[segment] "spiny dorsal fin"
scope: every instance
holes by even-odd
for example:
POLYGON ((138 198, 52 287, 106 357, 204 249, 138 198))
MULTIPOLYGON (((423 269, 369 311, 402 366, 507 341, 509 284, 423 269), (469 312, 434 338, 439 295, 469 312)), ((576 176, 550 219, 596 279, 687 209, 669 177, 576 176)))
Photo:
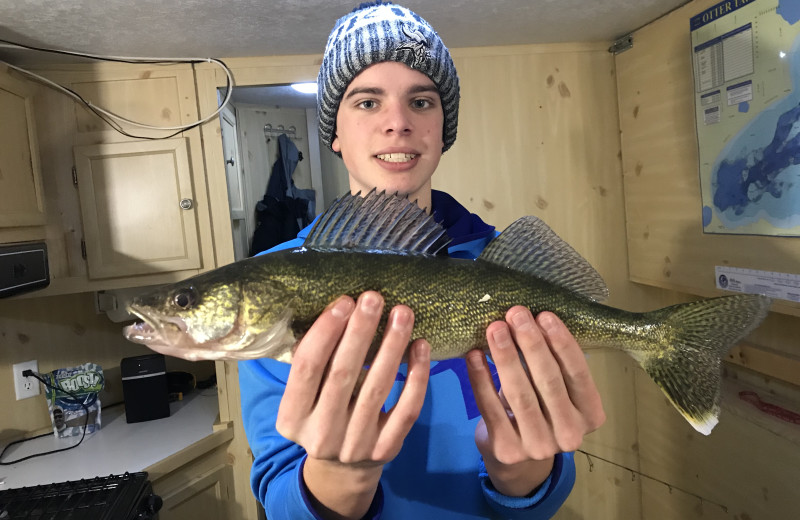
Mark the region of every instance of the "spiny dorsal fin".
POLYGON ((478 259, 529 274, 578 293, 597 301, 602 301, 608 296, 608 290, 601 276, 582 256, 563 240, 544 222, 533 216, 526 216, 515 221, 486 247, 478 259))
POLYGON ((435 255, 450 242, 444 229, 429 215, 406 197, 378 192, 374 189, 365 196, 347 194, 337 199, 319 219, 304 242, 304 248, 327 251, 336 250, 346 250, 435 255))

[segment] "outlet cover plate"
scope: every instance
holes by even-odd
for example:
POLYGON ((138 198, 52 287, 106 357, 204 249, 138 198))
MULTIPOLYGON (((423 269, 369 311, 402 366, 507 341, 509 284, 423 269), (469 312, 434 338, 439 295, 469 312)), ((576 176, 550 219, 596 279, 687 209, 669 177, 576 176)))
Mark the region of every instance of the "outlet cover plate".
POLYGON ((12 366, 16 399, 19 400, 40 395, 40 385, 38 380, 32 377, 23 378, 22 373, 26 368, 38 373, 38 362, 34 360, 16 364, 12 366))

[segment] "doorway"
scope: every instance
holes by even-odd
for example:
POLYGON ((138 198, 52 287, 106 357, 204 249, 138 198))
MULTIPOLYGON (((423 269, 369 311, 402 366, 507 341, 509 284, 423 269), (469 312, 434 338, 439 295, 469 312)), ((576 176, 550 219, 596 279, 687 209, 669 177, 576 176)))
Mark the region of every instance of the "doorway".
POLYGON ((222 137, 231 216, 235 261, 247 257, 257 221, 256 205, 263 198, 274 164, 278 157, 278 137, 284 133, 298 149, 300 160, 291 176, 298 189, 313 189, 315 193, 315 208, 317 214, 325 210, 335 198, 349 190, 348 177, 341 159, 319 142, 317 131, 316 99, 314 94, 301 94, 288 85, 264 85, 259 86, 235 87, 228 109, 221 114, 222 137))

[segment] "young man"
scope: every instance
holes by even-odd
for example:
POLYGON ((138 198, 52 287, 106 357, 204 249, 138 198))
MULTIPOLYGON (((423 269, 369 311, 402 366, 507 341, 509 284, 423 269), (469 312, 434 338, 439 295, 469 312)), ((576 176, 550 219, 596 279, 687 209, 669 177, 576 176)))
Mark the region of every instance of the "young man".
MULTIPOLYGON (((486 330, 493 366, 478 349, 463 359, 430 364, 430 347, 422 338, 409 346, 414 311, 401 305, 391 310, 380 349, 356 398, 352 394, 383 309, 381 294, 366 292, 356 300, 343 296, 328 307, 297 346, 291 366, 268 359, 239 363, 244 424, 255 459, 251 483, 270 520, 313 518, 548 518, 562 505, 574 483, 573 449, 605 420, 602 405, 580 347, 557 317, 547 312, 534 318, 528 309, 516 306, 508 311, 505 321, 493 323, 486 330), (400 362, 407 351, 407 365, 400 362)), ((432 208, 434 216, 449 232, 449 255, 474 259, 497 233, 446 194, 431 190, 431 179, 443 152, 453 144, 456 134, 459 93, 458 80, 450 55, 430 25, 410 10, 391 4, 363 5, 338 21, 329 38, 318 80, 321 139, 346 163, 352 192, 369 192, 372 188, 405 194, 424 208, 432 208)), ((308 229, 298 239, 277 248, 299 246, 308 229)))

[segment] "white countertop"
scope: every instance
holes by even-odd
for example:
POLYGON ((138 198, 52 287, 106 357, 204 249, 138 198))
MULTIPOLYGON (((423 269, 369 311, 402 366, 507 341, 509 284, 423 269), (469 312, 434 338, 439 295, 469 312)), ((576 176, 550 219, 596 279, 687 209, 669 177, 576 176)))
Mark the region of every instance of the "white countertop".
MULTIPOLYGON (((87 435, 80 446, 67 451, 34 458, 8 466, 0 466, 0 490, 124 473, 141 471, 213 433, 213 425, 219 413, 217 389, 209 389, 189 394, 185 399, 170 404, 171 417, 144 422, 127 424, 123 405, 101 410, 102 416, 101 429, 92 435, 87 435)), ((10 448, 3 458, 4 461, 13 461, 31 454, 77 445, 80 436, 58 440, 53 434, 40 439, 32 440, 10 448)))

